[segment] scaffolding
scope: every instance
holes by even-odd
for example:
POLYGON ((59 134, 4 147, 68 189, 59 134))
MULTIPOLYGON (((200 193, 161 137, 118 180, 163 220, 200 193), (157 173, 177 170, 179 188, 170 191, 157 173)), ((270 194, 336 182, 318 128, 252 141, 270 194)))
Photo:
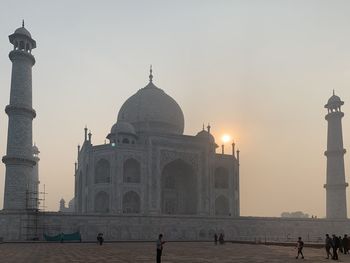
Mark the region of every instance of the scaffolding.
POLYGON ((44 228, 44 222, 45 211, 47 207, 45 201, 47 193, 46 194, 45 183, 43 186, 43 191, 31 191, 27 190, 26 195, 26 214, 25 218, 22 223, 24 236, 22 237, 26 240, 39 240, 39 234, 43 232, 44 228))

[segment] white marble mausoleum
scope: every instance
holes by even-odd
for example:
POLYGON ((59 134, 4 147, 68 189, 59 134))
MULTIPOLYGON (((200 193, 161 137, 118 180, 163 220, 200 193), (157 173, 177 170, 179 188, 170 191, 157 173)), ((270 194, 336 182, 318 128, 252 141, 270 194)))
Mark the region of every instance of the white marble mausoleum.
POLYGON ((78 160, 75 173, 75 211, 79 213, 136 214, 149 215, 187 215, 228 216, 239 217, 239 151, 236 156, 233 144, 232 155, 216 153, 217 145, 208 125, 207 129, 203 129, 194 136, 184 134, 184 115, 178 103, 153 83, 152 68, 149 77, 149 83, 125 101, 120 110, 116 122, 106 134, 109 143, 100 145, 93 145, 90 133, 85 129, 85 136, 82 148, 78 147, 78 160))

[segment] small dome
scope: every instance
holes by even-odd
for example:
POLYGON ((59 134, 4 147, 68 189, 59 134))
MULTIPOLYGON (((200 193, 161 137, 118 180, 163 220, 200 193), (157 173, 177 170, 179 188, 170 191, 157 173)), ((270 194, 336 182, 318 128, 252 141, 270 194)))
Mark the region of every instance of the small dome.
POLYGON ((125 134, 131 134, 136 135, 135 129, 133 125, 127 122, 123 121, 116 121, 118 122, 114 124, 111 129, 111 133, 114 134, 124 133, 125 134))
POLYGON ((344 103, 340 98, 340 97, 334 94, 334 91, 333 94, 328 100, 327 105, 326 103, 325 108, 331 109, 335 109, 343 105, 344 103))
POLYGON ((25 35, 26 36, 30 38, 31 38, 31 35, 29 31, 24 27, 19 27, 21 28, 16 29, 14 33, 17 34, 25 35))
POLYGON ((215 143, 215 139, 214 136, 207 131, 203 129, 203 130, 197 133, 196 137, 197 137, 209 140, 211 143, 215 143))
POLYGON ((332 95, 330 98, 329 97, 328 104, 339 103, 341 103, 341 101, 340 97, 336 95, 332 95))

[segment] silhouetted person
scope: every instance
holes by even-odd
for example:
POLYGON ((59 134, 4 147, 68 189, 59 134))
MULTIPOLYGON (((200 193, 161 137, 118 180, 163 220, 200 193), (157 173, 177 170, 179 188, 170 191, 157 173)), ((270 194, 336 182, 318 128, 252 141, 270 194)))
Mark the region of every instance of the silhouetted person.
POLYGON ((298 237, 297 246, 297 250, 298 250, 296 258, 297 260, 300 254, 301 255, 303 260, 304 258, 304 256, 302 251, 304 246, 304 242, 303 242, 301 237, 298 237))
POLYGON ((333 240, 333 255, 332 259, 337 260, 338 260, 338 255, 337 250, 339 249, 340 243, 339 238, 335 235, 333 233, 332 238, 333 236, 332 242, 333 240))
POLYGON ((345 234, 342 240, 343 252, 344 254, 348 254, 349 248, 349 240, 346 234, 345 234))
POLYGON ((220 233, 219 238, 219 242, 221 245, 224 244, 224 234, 222 233, 220 233))
POLYGON ((339 250, 342 254, 343 252, 343 241, 341 237, 341 236, 338 237, 339 241, 339 250))
POLYGON ((216 233, 214 235, 214 241, 215 245, 217 245, 218 239, 218 237, 216 233))
POLYGON ((101 245, 102 245, 104 241, 103 234, 104 233, 98 233, 97 238, 98 243, 101 245))
POLYGON ((328 236, 330 235, 326 234, 325 242, 325 246, 327 257, 328 260, 330 255, 331 259, 332 257, 332 252, 331 254, 330 250, 332 247, 332 239, 328 236))
POLYGON ((162 241, 163 235, 161 234, 159 234, 158 239, 156 243, 157 251, 156 261, 157 263, 161 263, 161 259, 163 247, 163 245, 165 242, 166 241, 162 241))

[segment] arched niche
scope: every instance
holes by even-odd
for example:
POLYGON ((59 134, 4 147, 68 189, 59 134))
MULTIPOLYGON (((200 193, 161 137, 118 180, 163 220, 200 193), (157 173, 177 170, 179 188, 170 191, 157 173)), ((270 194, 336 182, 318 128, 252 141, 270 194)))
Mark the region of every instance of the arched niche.
POLYGON ((95 168, 95 183, 109 183, 110 181, 110 162, 104 159, 101 159, 96 163, 95 168))
POLYGON ((215 188, 222 189, 228 189, 228 185, 229 177, 227 168, 219 167, 215 169, 215 188))
POLYGON ((162 171, 161 180, 161 209, 163 214, 197 214, 197 183, 195 171, 191 165, 180 159, 177 159, 165 165, 162 171))
POLYGON ((140 163, 136 160, 132 158, 125 160, 123 167, 123 182, 126 183, 140 183, 141 177, 141 170, 140 163))
POLYGON ((140 198, 138 194, 134 191, 130 191, 126 193, 125 193, 123 197, 122 203, 123 209, 123 213, 140 213, 140 198))

